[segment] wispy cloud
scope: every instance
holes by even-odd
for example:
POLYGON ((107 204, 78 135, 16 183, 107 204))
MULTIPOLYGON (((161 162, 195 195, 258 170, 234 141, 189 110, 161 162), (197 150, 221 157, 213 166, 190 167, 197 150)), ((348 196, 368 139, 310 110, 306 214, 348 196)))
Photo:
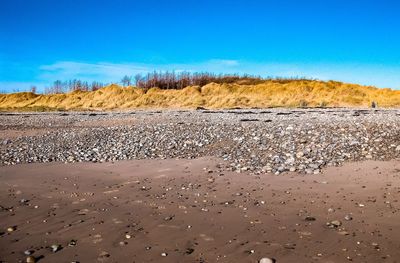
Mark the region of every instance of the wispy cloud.
POLYGON ((303 77, 314 78, 322 80, 335 80, 374 86, 400 89, 400 66, 363 65, 351 64, 322 64, 282 63, 267 63, 243 61, 224 59, 214 59, 203 62, 186 64, 155 64, 133 63, 114 63, 102 62, 92 63, 68 61, 61 61, 47 65, 43 65, 38 68, 38 74, 32 82, 0 82, 0 90, 5 90, 12 91, 17 88, 24 89, 28 89, 31 85, 35 85, 42 89, 56 80, 67 80, 76 78, 87 81, 100 81, 108 83, 118 82, 125 75, 130 75, 141 74, 154 71, 174 71, 179 72, 183 71, 196 72, 233 73, 259 75, 265 77, 269 76, 290 77, 303 77))
POLYGON ((117 81, 125 75, 134 75, 140 73, 145 73, 155 71, 186 71, 193 72, 197 71, 222 72, 236 72, 239 68, 240 64, 239 61, 231 60, 214 59, 202 63, 184 64, 165 64, 161 65, 153 64, 131 63, 109 63, 105 62, 93 63, 87 63, 67 61, 56 62, 56 63, 49 65, 44 65, 40 67, 42 73, 39 75, 39 79, 46 80, 79 78, 87 80, 92 79, 100 80, 110 82, 117 81))
POLYGON ((63 61, 64 62, 59 62, 49 65, 44 65, 40 67, 41 73, 38 77, 40 80, 47 81, 53 81, 58 79, 62 80, 75 78, 85 80, 97 80, 101 81, 110 82, 118 81, 122 76, 135 74, 149 71, 149 67, 144 65, 134 64, 127 64, 97 63, 83 63, 79 62, 63 61))

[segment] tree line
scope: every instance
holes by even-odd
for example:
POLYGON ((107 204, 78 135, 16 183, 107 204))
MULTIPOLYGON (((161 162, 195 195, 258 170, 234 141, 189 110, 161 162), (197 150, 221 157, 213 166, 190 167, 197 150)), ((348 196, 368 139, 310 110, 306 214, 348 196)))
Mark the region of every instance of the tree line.
MULTIPOLYGON (((104 83, 100 82, 94 81, 90 83, 88 81, 84 81, 77 79, 72 79, 74 80, 65 81, 57 80, 53 82, 53 83, 50 87, 46 87, 44 92, 47 94, 52 94, 69 92, 74 91, 95 91, 108 85, 104 83)), ((32 92, 36 91, 36 87, 33 87, 31 89, 32 92)))
POLYGON ((154 87, 162 89, 182 89, 189 86, 199 86, 201 87, 210 83, 215 83, 219 84, 228 83, 237 83, 249 85, 255 85, 267 81, 272 81, 282 83, 286 83, 297 80, 312 80, 302 77, 285 78, 273 77, 268 77, 264 78, 259 76, 244 74, 217 74, 206 72, 195 72, 197 73, 183 72, 177 73, 176 72, 156 72, 148 73, 144 75, 138 74, 133 77, 131 76, 124 76, 121 81, 123 86, 130 86, 134 83, 136 87, 147 89, 154 87))
MULTIPOLYGON (((210 83, 215 83, 219 84, 228 83, 237 83, 249 85, 259 84, 267 80, 281 83, 285 83, 296 80, 311 80, 309 79, 296 77, 294 78, 277 78, 269 77, 265 78, 258 76, 243 74, 217 74, 206 72, 198 72, 194 73, 188 72, 158 72, 154 71, 146 74, 136 74, 134 77, 126 75, 118 82, 115 83, 124 87, 135 86, 147 90, 154 87, 162 89, 182 89, 189 86, 204 86, 210 83)), ((82 81, 78 79, 63 81, 57 80, 49 87, 45 88, 45 93, 61 93, 80 90, 81 91, 95 91, 108 85, 103 83, 94 81, 90 83, 86 81, 82 81)))
MULTIPOLYGON (((134 76, 134 80, 135 86, 140 88, 147 89, 154 87, 162 89, 182 89, 188 86, 203 86, 213 82, 214 83, 228 83, 245 82, 249 84, 256 84, 261 82, 264 80, 259 76, 244 75, 234 74, 216 74, 205 72, 196 73, 184 72, 177 73, 168 71, 166 72, 156 72, 148 73, 144 75, 138 74, 134 76)), ((131 77, 126 76, 122 79, 124 87, 127 83, 126 80, 132 80, 131 77)))

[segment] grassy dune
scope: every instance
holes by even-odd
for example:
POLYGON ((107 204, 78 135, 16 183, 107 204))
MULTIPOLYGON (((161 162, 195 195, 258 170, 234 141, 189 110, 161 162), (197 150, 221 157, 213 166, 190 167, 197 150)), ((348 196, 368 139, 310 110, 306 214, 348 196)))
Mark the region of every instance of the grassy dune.
POLYGON ((369 107, 372 101, 377 102, 380 107, 400 107, 400 90, 380 89, 373 87, 331 81, 327 82, 311 80, 295 80, 285 83, 269 80, 260 84, 254 85, 246 85, 239 82, 232 84, 219 84, 211 83, 202 87, 192 86, 179 90, 163 90, 156 88, 152 88, 146 91, 142 89, 133 87, 123 88, 117 85, 111 85, 100 90, 86 92, 78 91, 62 94, 40 95, 27 92, 9 94, 0 94, 0 110, 101 110, 143 108, 194 108, 198 107, 213 108, 229 108, 240 107, 244 108, 255 107, 305 107, 369 107))

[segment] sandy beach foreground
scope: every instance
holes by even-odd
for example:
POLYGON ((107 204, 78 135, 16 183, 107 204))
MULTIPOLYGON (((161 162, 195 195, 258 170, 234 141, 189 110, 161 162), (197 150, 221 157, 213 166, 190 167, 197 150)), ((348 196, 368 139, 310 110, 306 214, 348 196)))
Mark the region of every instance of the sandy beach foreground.
POLYGON ((0 262, 262 262, 400 262, 400 214, 399 210, 400 182, 400 110, 331 108, 327 109, 303 109, 155 110, 116 112, 96 112, 0 113, 0 262), (271 261, 259 261, 267 257, 271 261))
POLYGON ((258 262, 263 256, 283 262, 400 262, 400 213, 399 209, 400 187, 400 161, 369 161, 348 163, 341 167, 329 167, 320 174, 285 173, 280 175, 266 174, 258 175, 247 172, 226 171, 222 160, 211 156, 190 160, 134 160, 104 163, 73 163, 22 164, 15 166, 1 167, 0 180, 0 262, 26 262, 27 253, 40 262, 258 262))

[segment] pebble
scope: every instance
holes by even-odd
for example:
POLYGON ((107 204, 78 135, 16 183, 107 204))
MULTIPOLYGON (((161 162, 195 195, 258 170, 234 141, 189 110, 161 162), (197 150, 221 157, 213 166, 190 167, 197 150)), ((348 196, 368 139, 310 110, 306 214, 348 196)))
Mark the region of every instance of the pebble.
POLYGON ((169 221, 173 219, 175 217, 173 216, 168 216, 164 218, 165 221, 169 221))
POLYGON ((379 244, 375 242, 372 242, 371 244, 375 249, 379 249, 379 244))
POLYGON ((305 221, 314 221, 317 219, 314 217, 310 216, 306 216, 305 219, 305 221))
POLYGON ((327 226, 332 228, 336 228, 342 225, 342 223, 338 220, 334 220, 332 221, 331 221, 326 224, 327 226))
POLYGON ((259 261, 259 263, 275 263, 276 261, 270 258, 264 257, 266 258, 261 258, 259 261))
POLYGON ((346 214, 348 215, 345 215, 344 219, 347 221, 351 221, 353 218, 350 214, 346 214))
MULTIPOLYGON (((398 125, 394 122, 383 122, 379 117, 371 116, 355 118, 347 116, 343 117, 332 116, 332 124, 314 113, 300 118, 276 119, 276 123, 289 121, 294 122, 289 137, 284 129, 264 123, 257 127, 253 121, 244 125, 235 123, 235 114, 219 113, 207 116, 207 122, 196 121, 205 118, 200 114, 194 112, 194 117, 187 117, 190 124, 183 129, 175 125, 166 125, 162 122, 144 123, 138 122, 134 129, 128 126, 112 127, 108 129, 100 127, 96 129, 81 127, 82 133, 93 132, 93 138, 80 135, 79 131, 75 129, 52 131, 40 136, 19 138, 13 142, 13 149, 7 146, 0 149, 0 164, 11 165, 20 162, 44 162, 73 160, 78 162, 83 161, 101 160, 105 155, 105 161, 109 161, 139 158, 158 158, 185 157, 195 158, 204 155, 210 155, 222 157, 232 164, 229 168, 235 171, 249 171, 253 173, 265 171, 282 173, 295 170, 304 173, 318 173, 326 165, 337 165, 349 160, 363 160, 367 154, 360 149, 369 149, 373 141, 364 139, 380 136, 383 125, 386 133, 379 142, 380 148, 372 151, 374 157, 381 156, 385 159, 400 155, 385 145, 393 144, 398 138, 398 125), (211 144, 226 140, 238 143, 233 147, 207 147, 211 144), (359 148, 349 147, 349 138, 356 136, 362 143, 359 148), (328 132, 335 124, 339 127, 336 133, 328 132), (299 134, 304 132, 308 135, 305 143, 299 134), (188 140, 194 142, 185 146, 182 142, 188 140), (360 127, 353 124, 354 120, 360 121, 360 127), (324 133, 324 141, 320 141, 321 133, 324 133), (43 147, 29 147, 39 144, 43 147), (328 152, 322 150, 326 148, 332 149, 328 152), (261 148, 262 156, 257 154, 261 148), (125 148, 119 145, 131 145, 125 148), (28 145, 26 150, 21 146, 28 145), (73 144, 72 138, 77 138, 73 144), (55 156, 54 151, 60 153, 55 156), (73 159, 68 157, 73 155, 73 159)), ((235 199, 254 200, 254 196, 249 196, 243 190, 231 189, 235 199), (244 193, 234 193, 240 190, 244 193)), ((327 223, 327 225, 338 230, 339 235, 349 235, 349 233, 341 228, 342 222, 337 219, 327 223)), ((207 170, 208 175, 203 178, 207 186, 213 186, 214 178, 209 176, 216 176, 220 171, 207 170)), ((158 188, 150 184, 146 186, 137 186, 151 196, 156 192, 158 188)), ((211 199, 207 196, 207 201, 202 211, 213 214, 217 207, 208 210, 211 199)), ((296 249, 296 244, 288 243, 283 246, 287 249, 296 249)), ((276 262, 269 258, 261 258, 260 263, 276 262)), ((161 216, 160 220, 170 221, 174 216, 161 216)), ((305 221, 317 221, 316 217, 306 216, 305 221)), ((110 257, 109 253, 103 251, 99 258, 110 257)), ((321 188, 326 187, 327 181, 317 182, 321 188)), ((55 252, 60 249, 60 245, 53 245, 51 249, 55 252)), ((352 220, 352 215, 344 215, 344 221, 352 220)), ((16 198, 22 204, 27 204, 29 200, 16 198)), ((185 185, 182 192, 191 191, 191 187, 185 185)), ((12 233, 17 227, 9 227, 7 231, 12 233)), ((287 194, 294 194, 297 190, 291 189, 287 194)), ((127 244, 127 241, 119 241, 120 246, 127 244)), ((133 237, 129 234, 125 234, 126 240, 133 237)), ((335 209, 329 208, 328 213, 334 213, 335 209)), ((167 257, 168 253, 162 252, 161 257, 167 257)), ((379 247, 377 243, 371 243, 372 247, 379 247)), ((233 204, 227 202, 224 204, 235 206, 238 202, 233 204)), ((352 205, 364 206, 353 201, 352 205)), ((218 184, 224 178, 217 178, 218 184)), ((392 120, 399 120, 394 117, 388 117, 392 120)), ((263 200, 256 204, 265 204, 263 200)), ((316 204, 322 201, 315 199, 316 204)), ((190 248, 186 252, 194 252, 190 248)), ((197 210, 202 205, 197 205, 197 210)), ((313 227, 321 227, 317 224, 313 227)), ((253 249, 249 253, 255 253, 253 249)))
POLYGON ((76 240, 70 240, 69 244, 67 245, 71 247, 76 246, 77 242, 76 240))
POLYGON ((61 250, 62 247, 61 246, 57 244, 54 244, 50 246, 50 247, 52 251, 52 252, 56 252, 60 250, 61 250))
POLYGON ((22 204, 26 204, 30 201, 26 199, 25 199, 21 199, 20 202, 22 204))
MULTIPOLYGON (((300 115, 293 109, 273 109, 261 114, 262 110, 252 109, 250 114, 256 114, 259 121, 247 122, 239 125, 244 110, 194 111, 181 112, 177 111, 156 112, 146 111, 112 112, 105 114, 92 115, 79 113, 69 113, 61 118, 58 113, 50 113, 29 118, 32 114, 28 113, 5 115, 0 118, 0 125, 13 128, 13 122, 17 129, 44 128, 50 123, 58 123, 45 133, 37 136, 23 136, 0 148, 0 165, 12 165, 20 163, 75 162, 112 162, 117 160, 167 158, 194 158, 206 156, 220 157, 233 164, 232 169, 239 172, 250 171, 256 173, 267 172, 278 174, 290 171, 296 171, 300 173, 319 174, 326 165, 336 166, 348 160, 359 161, 368 158, 392 159, 400 156, 398 141, 400 127, 399 116, 395 110, 379 111, 366 111, 361 114, 354 114, 354 110, 337 109, 333 112, 322 109, 301 109, 306 113, 300 115), (134 128, 130 125, 89 127, 79 125, 88 121, 104 121, 130 117, 133 112, 137 121, 134 128), (207 147, 222 141, 233 141, 233 147, 207 147), (253 153, 261 150, 263 159, 253 153), (184 122, 190 125, 177 125, 184 122), (306 138, 301 134, 308 134, 306 138)), ((149 187, 143 186, 142 190, 149 191, 149 187)), ((211 183, 214 178, 207 178, 211 183)))
POLYGON ((194 249, 192 248, 187 248, 185 252, 185 254, 189 255, 193 253, 194 251, 194 249))
POLYGON ((7 228, 7 232, 14 232, 16 230, 16 226, 12 226, 7 228))
POLYGON ((350 234, 346 231, 339 231, 338 234, 340 235, 344 235, 345 236, 350 234))
POLYGON ((108 252, 104 251, 103 251, 99 254, 98 259, 101 260, 102 260, 111 256, 110 255, 108 252))
POLYGON ((296 245, 297 244, 291 243, 286 243, 284 246, 284 248, 289 249, 295 249, 296 245))

